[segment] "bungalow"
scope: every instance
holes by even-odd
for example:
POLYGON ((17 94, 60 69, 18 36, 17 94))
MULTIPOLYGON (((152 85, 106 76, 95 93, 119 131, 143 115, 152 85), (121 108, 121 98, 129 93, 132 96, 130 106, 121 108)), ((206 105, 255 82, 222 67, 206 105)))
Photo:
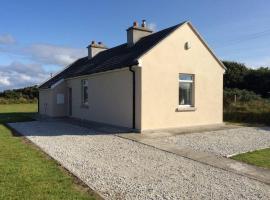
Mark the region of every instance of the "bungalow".
POLYGON ((61 117, 65 116, 90 121, 130 128, 140 132, 148 130, 215 124, 221 124, 223 120, 223 75, 225 71, 225 67, 215 55, 190 22, 184 22, 154 33, 147 26, 144 19, 140 26, 136 21, 127 31, 127 42, 112 48, 108 48, 101 43, 92 42, 88 47, 88 56, 79 59, 39 86, 39 114, 54 117, 61 117))

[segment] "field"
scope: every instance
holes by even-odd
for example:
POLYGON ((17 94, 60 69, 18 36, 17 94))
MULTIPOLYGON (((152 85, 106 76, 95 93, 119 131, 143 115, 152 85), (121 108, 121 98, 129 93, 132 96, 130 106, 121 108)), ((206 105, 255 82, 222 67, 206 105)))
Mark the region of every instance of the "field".
POLYGON ((43 153, 36 147, 26 140, 21 137, 13 136, 12 132, 4 124, 8 122, 24 121, 31 120, 31 115, 37 111, 37 104, 16 104, 14 105, 0 105, 0 183, 0 199, 25 199, 29 200, 34 199, 75 199, 79 200, 100 199, 95 193, 83 185, 75 178, 70 175, 53 160, 43 153))

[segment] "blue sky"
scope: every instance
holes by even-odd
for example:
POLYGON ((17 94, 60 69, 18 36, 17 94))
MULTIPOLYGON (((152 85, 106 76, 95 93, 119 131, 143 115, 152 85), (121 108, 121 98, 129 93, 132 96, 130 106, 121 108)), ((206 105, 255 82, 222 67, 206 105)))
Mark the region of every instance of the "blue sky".
POLYGON ((192 0, 188 1, 174 0, 167 1, 163 0, 141 0, 131 1, 117 0, 113 1, 105 0, 94 1, 84 0, 71 1, 67 0, 48 0, 44 1, 30 0, 19 1, 11 0, 1 0, 0 23, 0 90, 21 87, 39 83, 49 77, 50 73, 54 73, 79 57, 85 56, 87 52, 85 47, 93 40, 104 42, 107 46, 112 47, 126 41, 126 29, 136 20, 146 19, 148 24, 157 31, 187 20, 191 21, 220 59, 237 61, 242 62, 251 67, 270 66, 270 0, 226 0, 221 1, 209 0, 192 0))

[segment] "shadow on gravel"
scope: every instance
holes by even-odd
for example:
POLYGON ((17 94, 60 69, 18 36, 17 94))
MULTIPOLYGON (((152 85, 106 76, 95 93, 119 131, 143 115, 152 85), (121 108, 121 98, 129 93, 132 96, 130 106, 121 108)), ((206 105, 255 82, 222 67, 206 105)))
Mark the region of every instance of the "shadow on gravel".
MULTIPOLYGON (((131 129, 102 124, 100 123, 77 120, 69 118, 57 118, 53 119, 51 118, 34 121, 29 116, 29 120, 23 119, 19 121, 21 123, 12 123, 13 121, 6 123, 7 127, 12 130, 14 136, 18 137, 23 136, 59 136, 64 135, 75 136, 83 136, 90 135, 88 136, 101 135, 109 135, 125 133, 130 133, 131 129)), ((14 120, 17 122, 18 120, 14 120)))

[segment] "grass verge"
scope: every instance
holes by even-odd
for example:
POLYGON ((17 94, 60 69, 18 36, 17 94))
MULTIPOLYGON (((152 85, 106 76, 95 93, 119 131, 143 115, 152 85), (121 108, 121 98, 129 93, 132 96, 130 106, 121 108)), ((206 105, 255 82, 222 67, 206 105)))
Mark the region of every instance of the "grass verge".
POLYGON ((58 199, 72 200, 74 199, 79 200, 102 199, 87 187, 86 187, 77 179, 69 174, 53 160, 34 145, 21 137, 14 137, 11 130, 4 125, 9 122, 26 121, 31 120, 31 115, 35 113, 37 109, 36 104, 19 104, 15 105, 0 105, 0 184, 0 199, 49 199, 55 200, 58 199))
POLYGON ((251 152, 241 154, 231 157, 232 159, 244 162, 250 164, 255 165, 261 167, 270 169, 270 148, 266 148, 268 149, 259 150, 251 152))

